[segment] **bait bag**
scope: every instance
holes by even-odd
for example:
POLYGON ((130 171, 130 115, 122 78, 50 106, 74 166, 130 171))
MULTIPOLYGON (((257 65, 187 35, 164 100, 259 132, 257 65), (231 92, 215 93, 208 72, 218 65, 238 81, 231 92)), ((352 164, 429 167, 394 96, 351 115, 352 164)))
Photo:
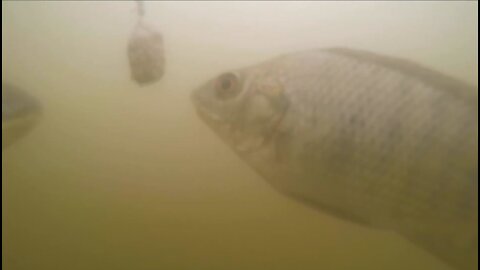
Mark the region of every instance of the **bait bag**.
POLYGON ((165 63, 164 52, 163 39, 160 33, 147 25, 140 19, 133 31, 128 43, 128 57, 130 68, 131 76, 134 81, 140 85, 144 85, 156 82, 163 76, 165 63))

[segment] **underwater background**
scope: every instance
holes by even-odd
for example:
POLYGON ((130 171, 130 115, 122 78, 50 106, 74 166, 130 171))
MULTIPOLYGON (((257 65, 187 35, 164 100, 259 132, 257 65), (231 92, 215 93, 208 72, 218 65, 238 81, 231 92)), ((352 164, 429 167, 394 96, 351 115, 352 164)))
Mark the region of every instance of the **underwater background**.
POLYGON ((131 1, 58 1, 2 1, 2 80, 16 84, 40 100, 44 108, 42 119, 29 135, 2 153, 2 266, 6 269, 210 269, 434 269, 450 269, 430 254, 391 232, 364 228, 311 209, 280 194, 272 188, 213 134, 197 117, 189 98, 190 92, 208 79, 226 70, 251 65, 281 54, 307 49, 339 46, 356 48, 410 59, 478 86, 478 3, 457 1, 399 2, 240 2, 166 1, 145 3, 146 20, 163 34, 166 64, 164 77, 157 83, 141 88, 130 79, 126 47, 136 20, 135 3, 131 1))

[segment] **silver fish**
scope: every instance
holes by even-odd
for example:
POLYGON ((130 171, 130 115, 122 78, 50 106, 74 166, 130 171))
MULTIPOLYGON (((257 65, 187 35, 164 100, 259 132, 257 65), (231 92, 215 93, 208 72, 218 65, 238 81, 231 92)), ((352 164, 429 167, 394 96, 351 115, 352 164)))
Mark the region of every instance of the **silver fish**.
POLYGON ((20 89, 10 84, 2 83, 2 149, 4 149, 12 144, 22 137, 26 135, 38 121, 42 111, 42 107, 39 101, 20 89))
POLYGON ((332 48, 308 51, 281 56, 257 65, 221 74, 192 93, 192 100, 200 117, 244 160, 278 190, 309 205, 338 217, 374 228, 391 230, 410 240, 457 269, 478 269, 478 96, 476 88, 407 60, 344 48, 332 48))

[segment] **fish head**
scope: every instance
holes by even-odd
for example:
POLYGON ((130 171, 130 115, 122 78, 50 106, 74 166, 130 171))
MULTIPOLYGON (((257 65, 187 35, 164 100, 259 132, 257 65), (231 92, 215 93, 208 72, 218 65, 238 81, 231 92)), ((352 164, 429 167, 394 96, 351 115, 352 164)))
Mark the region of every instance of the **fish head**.
POLYGON ((16 87, 2 82, 2 148, 10 146, 14 142, 28 133, 37 123, 42 111, 41 103, 35 98, 16 87))
POLYGON ((261 70, 252 68, 236 71, 232 71, 223 73, 210 80, 193 92, 191 96, 194 105, 200 118, 221 138, 237 152, 243 156, 256 153, 266 149, 270 145, 288 105, 288 102, 284 95, 283 86, 274 76, 261 70))

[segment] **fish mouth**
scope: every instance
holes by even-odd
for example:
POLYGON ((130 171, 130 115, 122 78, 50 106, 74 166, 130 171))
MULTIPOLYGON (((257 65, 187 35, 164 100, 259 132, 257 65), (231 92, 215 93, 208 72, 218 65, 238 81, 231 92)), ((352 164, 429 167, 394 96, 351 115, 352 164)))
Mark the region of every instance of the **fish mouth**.
POLYGON ((259 142, 259 140, 254 141, 242 139, 242 131, 235 127, 236 126, 223 117, 206 109, 202 100, 202 89, 192 91, 190 98, 195 108, 197 114, 202 121, 225 143, 230 146, 232 150, 242 157, 250 153, 254 152, 258 150, 263 146, 263 142, 259 142))
POLYGON ((28 107, 20 108, 6 113, 2 110, 2 128, 3 126, 4 125, 11 125, 11 123, 18 122, 24 122, 28 119, 35 119, 39 117, 42 113, 41 107, 37 104, 36 103, 28 105, 28 107))
POLYGON ((2 83, 2 124, 5 122, 10 122, 14 120, 22 119, 31 117, 33 115, 38 115, 41 113, 42 107, 40 103, 37 99, 20 89, 16 87, 6 83, 2 83))
POLYGON ((11 118, 6 120, 2 118, 2 148, 9 146, 30 132, 37 123, 41 117, 41 113, 39 112, 35 112, 25 113, 11 118))
POLYGON ((213 129, 217 129, 216 125, 220 125, 223 121, 220 116, 217 115, 208 111, 208 110, 204 108, 204 105, 202 101, 202 89, 197 89, 192 92, 190 96, 190 99, 194 106, 198 116, 205 122, 213 129))
POLYGON ((229 134, 222 134, 225 133, 220 131, 221 127, 223 123, 222 119, 218 116, 208 112, 207 110, 201 107, 197 106, 196 107, 196 112, 200 119, 210 128, 221 137, 225 137, 229 134))
POLYGON ((18 89, 9 85, 2 84, 2 147, 9 146, 20 138, 24 136, 35 126, 42 114, 42 109, 41 105, 37 99, 18 89))
POLYGON ((226 144, 231 146, 234 142, 231 137, 232 137, 232 132, 231 128, 226 124, 224 119, 215 114, 210 112, 201 106, 194 100, 195 108, 197 114, 202 121, 226 144))
POLYGON ((24 113, 21 115, 16 115, 15 117, 11 117, 7 119, 2 119, 2 131, 15 128, 27 128, 34 125, 37 122, 41 115, 40 111, 36 111, 34 112, 24 113))
POLYGON ((197 114, 215 134, 235 152, 242 157, 249 154, 257 151, 261 149, 264 144, 264 139, 250 140, 242 140, 238 138, 234 128, 226 124, 225 121, 216 115, 208 112, 208 111, 200 107, 196 107, 197 114))

